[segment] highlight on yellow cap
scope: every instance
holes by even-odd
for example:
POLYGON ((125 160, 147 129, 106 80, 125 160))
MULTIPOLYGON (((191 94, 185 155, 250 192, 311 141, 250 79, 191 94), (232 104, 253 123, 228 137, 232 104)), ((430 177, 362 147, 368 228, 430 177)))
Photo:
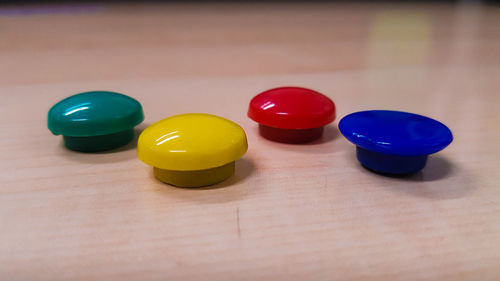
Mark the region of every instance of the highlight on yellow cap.
POLYGON ((199 113, 190 113, 168 117, 151 125, 142 132, 139 138, 137 146, 137 154, 139 159, 149 165, 155 167, 155 175, 159 180, 178 186, 200 186, 207 185, 222 181, 234 173, 234 161, 240 158, 246 153, 248 146, 244 130, 237 124, 227 119, 214 115, 199 113))

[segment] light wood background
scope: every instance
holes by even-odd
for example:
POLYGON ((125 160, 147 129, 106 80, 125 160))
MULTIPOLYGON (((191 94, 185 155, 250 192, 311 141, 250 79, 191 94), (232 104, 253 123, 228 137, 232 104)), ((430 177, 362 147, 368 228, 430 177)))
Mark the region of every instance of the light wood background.
POLYGON ((0 6, 0 156, 0 280, 500 280, 500 8, 471 5, 284 4, 223 4, 85 5, 69 7, 0 6), (238 162, 235 177, 211 188, 193 189, 174 188, 154 180, 151 168, 137 160, 134 143, 114 152, 94 154, 75 153, 62 148, 61 138, 51 135, 46 126, 46 115, 50 106, 66 96, 89 90, 109 90, 122 92, 138 99, 143 105, 147 119, 137 130, 170 115, 188 112, 205 112, 223 116, 241 124, 248 134, 249 152, 238 162), (350 112, 368 109, 396 109, 428 115, 449 125, 456 139, 447 149, 431 157, 425 170, 409 178, 390 178, 368 172, 355 161, 354 147, 339 134, 336 124, 340 118, 350 112), (306 86, 322 92, 337 102, 338 116, 321 141, 305 145, 284 145, 259 138, 256 124, 245 116, 250 97, 268 88, 286 85, 306 86))

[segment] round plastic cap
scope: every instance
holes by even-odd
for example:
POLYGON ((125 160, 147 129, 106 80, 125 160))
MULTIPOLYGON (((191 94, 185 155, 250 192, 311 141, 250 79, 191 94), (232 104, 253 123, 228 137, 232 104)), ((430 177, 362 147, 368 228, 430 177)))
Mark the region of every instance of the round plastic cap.
POLYGON ((85 137, 107 135, 125 131, 130 129, 141 123, 144 118, 141 104, 136 100, 128 96, 118 93, 106 91, 93 91, 77 94, 69 97, 62 100, 53 106, 48 113, 48 129, 55 135, 60 135, 74 137, 85 137))
POLYGON ((178 115, 166 118, 151 125, 142 132, 138 140, 137 153, 139 159, 149 165, 162 170, 184 171, 203 170, 223 166, 240 158, 246 153, 248 147, 245 132, 239 125, 227 119, 213 115, 198 113, 192 113, 178 115))
POLYGON ((331 99, 320 93, 309 89, 298 87, 280 87, 260 93, 251 100, 248 111, 248 116, 261 125, 277 128, 286 129, 308 129, 322 127, 334 121, 336 114, 335 105, 331 99))
POLYGON ((449 128, 441 122, 421 115, 399 111, 379 110, 357 112, 347 115, 339 123, 339 129, 346 138, 357 146, 357 157, 363 166, 378 172, 393 174, 405 174, 417 172, 425 166, 428 155, 442 150, 452 142, 453 136, 449 128))

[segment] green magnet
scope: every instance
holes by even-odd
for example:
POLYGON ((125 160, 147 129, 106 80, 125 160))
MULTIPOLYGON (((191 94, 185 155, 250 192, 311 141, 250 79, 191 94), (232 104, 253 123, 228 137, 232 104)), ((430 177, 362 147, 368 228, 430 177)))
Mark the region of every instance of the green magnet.
POLYGON ((48 112, 48 128, 55 135, 62 135, 64 139, 64 143, 66 147, 72 150, 86 152, 94 152, 108 150, 120 147, 130 142, 134 136, 134 127, 142 122, 144 118, 141 104, 136 100, 128 96, 118 93, 106 91, 92 91, 74 95, 64 99, 55 104, 48 112))

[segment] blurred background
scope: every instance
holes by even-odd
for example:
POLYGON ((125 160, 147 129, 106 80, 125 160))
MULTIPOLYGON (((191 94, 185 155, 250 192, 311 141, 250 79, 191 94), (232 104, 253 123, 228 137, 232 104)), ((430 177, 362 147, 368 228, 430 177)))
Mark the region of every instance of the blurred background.
POLYGON ((89 80, 174 77, 190 75, 203 76, 221 76, 275 74, 367 69, 406 66, 414 66, 425 69, 437 66, 498 65, 500 58, 497 39, 500 35, 499 20, 500 14, 498 5, 480 1, 350 2, 306 1, 239 1, 213 2, 179 1, 168 2, 156 1, 109 1, 95 2, 3 1, 0 7, 0 24, 2 39, 0 43, 0 84, 89 80))

